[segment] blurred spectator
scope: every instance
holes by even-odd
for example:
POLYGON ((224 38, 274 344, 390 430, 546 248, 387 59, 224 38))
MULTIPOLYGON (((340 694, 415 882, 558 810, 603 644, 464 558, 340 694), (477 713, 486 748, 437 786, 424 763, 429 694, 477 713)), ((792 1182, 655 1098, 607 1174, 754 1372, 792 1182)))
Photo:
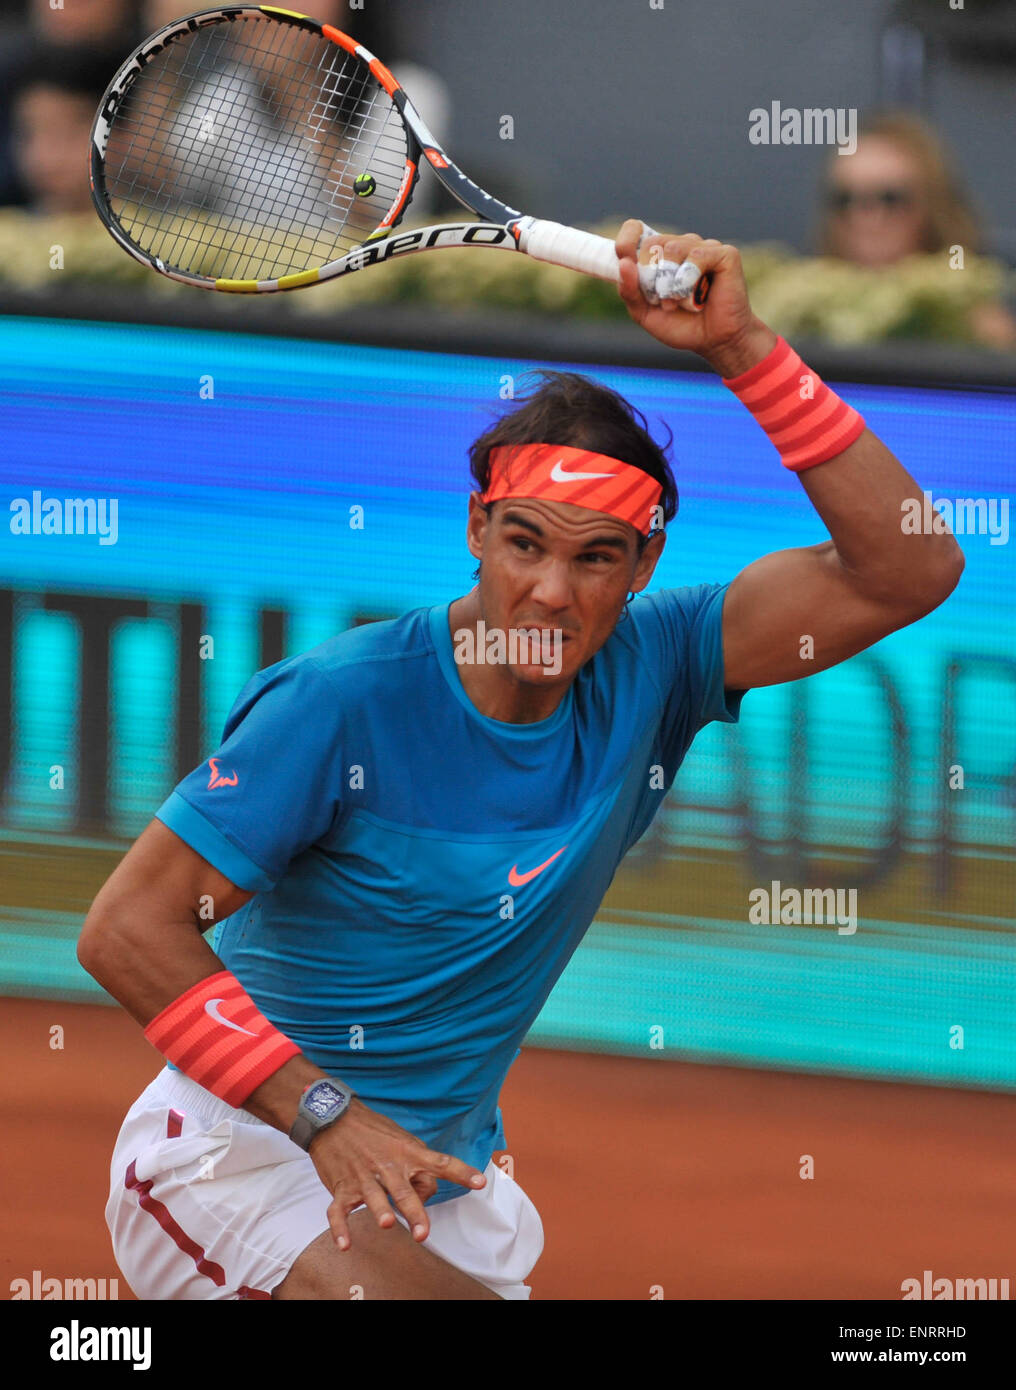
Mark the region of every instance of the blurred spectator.
MULTIPOLYGON (((314 0, 304 11, 323 23, 331 24, 349 34, 388 65, 396 79, 405 86, 415 107, 440 144, 448 138, 451 114, 451 97, 446 83, 435 71, 411 62, 400 62, 397 35, 384 15, 382 7, 375 3, 365 5, 363 9, 351 9, 347 0, 314 0)), ((411 215, 415 220, 435 214, 436 210, 457 208, 455 201, 443 189, 426 165, 421 171, 421 182, 413 198, 411 215)), ((196 8, 185 4, 183 0, 146 0, 142 7, 145 33, 152 32, 196 8)))
MULTIPOLYGON (((354 36, 357 40, 373 50, 374 36, 377 26, 377 16, 371 12, 380 7, 372 3, 359 10, 351 9, 346 0, 314 0, 301 11, 324 23, 329 23, 354 36)), ((139 7, 143 15, 144 35, 206 6, 200 4, 191 4, 189 0, 144 0, 139 7)))
POLYGON ((49 0, 30 0, 28 11, 30 29, 41 41, 63 44, 86 44, 97 47, 122 47, 126 43, 129 52, 137 25, 137 4, 129 0, 64 0, 60 8, 53 8, 49 0))
MULTIPOLYGON (((79 211, 91 207, 86 176, 81 175, 91 122, 103 90, 121 62, 144 36, 200 7, 195 0, 65 0, 63 9, 52 9, 48 0, 28 0, 18 18, 0 17, 0 205, 27 205, 37 211, 79 211)), ((311 8, 316 18, 338 25, 388 61, 393 57, 393 45, 377 6, 351 11, 344 0, 316 0, 311 8)), ((445 83, 430 70, 394 65, 395 75, 406 78, 413 101, 439 141, 446 136, 451 104, 445 83)), ((412 206, 415 217, 431 213, 435 206, 451 204, 427 169, 412 206)))
MULTIPOLYGON (((888 267, 910 255, 942 253, 957 245, 967 254, 983 252, 982 236, 975 214, 938 136, 923 120, 906 112, 885 112, 866 121, 853 155, 831 154, 825 176, 824 218, 820 233, 820 253, 870 267, 888 267)), ((1016 321, 1001 303, 974 305, 970 324, 978 340, 995 347, 1016 347, 1016 321)))
POLYGON ((14 77, 10 88, 12 152, 21 186, 25 189, 31 210, 48 215, 91 211, 87 160, 90 133, 96 110, 111 75, 109 52, 86 47, 38 46, 14 77))
MULTIPOLYGON (((75 48, 83 44, 106 52, 107 82, 122 60, 143 36, 142 7, 130 0, 63 0, 63 8, 53 8, 48 0, 26 0, 12 16, 9 9, 0 17, 0 205, 20 205, 31 201, 30 190, 18 179, 19 161, 13 147, 11 99, 14 80, 41 50, 51 51, 54 46, 75 48)), ((185 11, 190 0, 174 0, 185 11)), ((96 106, 106 83, 96 96, 96 106)))

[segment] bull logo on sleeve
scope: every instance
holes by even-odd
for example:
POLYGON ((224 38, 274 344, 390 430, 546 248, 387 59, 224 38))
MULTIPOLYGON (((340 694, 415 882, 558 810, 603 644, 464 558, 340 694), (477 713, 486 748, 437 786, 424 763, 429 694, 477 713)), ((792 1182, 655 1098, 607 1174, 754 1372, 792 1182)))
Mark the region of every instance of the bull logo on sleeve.
POLYGON ((213 789, 226 786, 236 786, 238 782, 238 774, 234 771, 229 775, 219 771, 219 759, 212 758, 208 760, 212 772, 206 789, 213 789))

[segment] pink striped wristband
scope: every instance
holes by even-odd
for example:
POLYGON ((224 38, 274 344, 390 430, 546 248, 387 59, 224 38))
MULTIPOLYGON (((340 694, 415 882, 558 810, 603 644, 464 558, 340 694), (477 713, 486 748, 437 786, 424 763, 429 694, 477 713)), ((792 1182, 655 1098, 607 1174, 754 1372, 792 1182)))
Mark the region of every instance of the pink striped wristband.
POLYGON ((251 1093, 301 1049, 279 1031, 264 1017, 233 973, 223 970, 198 982, 159 1013, 143 1031, 148 1041, 183 1073, 230 1106, 239 1108, 251 1093))
POLYGON ((834 393, 815 372, 806 367, 798 355, 782 337, 778 337, 776 347, 761 361, 741 375, 722 381, 752 413, 780 454, 783 465, 792 471, 799 472, 835 457, 858 439, 867 426, 860 414, 834 393))

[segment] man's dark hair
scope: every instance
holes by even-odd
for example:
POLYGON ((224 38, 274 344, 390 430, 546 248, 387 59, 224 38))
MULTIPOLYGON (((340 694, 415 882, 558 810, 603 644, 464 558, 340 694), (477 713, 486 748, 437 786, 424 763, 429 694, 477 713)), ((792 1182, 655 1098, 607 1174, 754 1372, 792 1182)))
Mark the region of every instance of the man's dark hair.
MULTIPOLYGON (((678 510, 678 491, 665 451, 671 447, 672 433, 668 430, 667 444, 660 446, 650 436, 644 416, 618 393, 579 373, 542 370, 530 374, 541 383, 535 390, 518 398, 522 403, 502 417, 470 446, 469 453, 472 475, 481 492, 486 490, 490 472, 489 453, 495 447, 528 443, 543 443, 595 451, 641 469, 662 485, 661 504, 665 521, 669 522, 678 510)), ((641 536, 640 550, 647 539, 641 536)))

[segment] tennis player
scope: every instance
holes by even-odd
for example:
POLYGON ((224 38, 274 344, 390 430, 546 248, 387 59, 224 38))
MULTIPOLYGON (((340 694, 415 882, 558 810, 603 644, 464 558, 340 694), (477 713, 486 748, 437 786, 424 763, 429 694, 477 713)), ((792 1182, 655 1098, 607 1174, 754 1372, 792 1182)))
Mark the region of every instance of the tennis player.
POLYGON ((665 344, 698 352, 758 420, 831 534, 824 544, 766 554, 732 579, 645 595, 677 498, 667 460, 625 400, 583 377, 556 373, 473 444, 467 544, 480 563, 479 583, 461 599, 353 630, 257 674, 239 695, 216 753, 179 784, 97 896, 82 933, 78 959, 139 1023, 168 1063, 129 1111, 114 1149, 107 1215, 117 1262, 142 1299, 524 1299, 544 1242, 540 1217, 522 1187, 490 1160, 505 1144, 498 1093, 527 1031, 592 920, 621 860, 650 824, 697 731, 710 720, 736 721, 746 689, 797 679, 840 662, 934 609, 956 586, 963 560, 951 533, 903 534, 900 505, 922 490, 861 418, 751 311, 737 249, 693 235, 642 238, 642 223, 626 222, 617 239, 622 295, 634 320, 665 344), (705 306, 643 300, 635 264, 661 249, 670 261, 693 260, 714 278, 705 306), (510 634, 537 633, 527 650, 510 634))

